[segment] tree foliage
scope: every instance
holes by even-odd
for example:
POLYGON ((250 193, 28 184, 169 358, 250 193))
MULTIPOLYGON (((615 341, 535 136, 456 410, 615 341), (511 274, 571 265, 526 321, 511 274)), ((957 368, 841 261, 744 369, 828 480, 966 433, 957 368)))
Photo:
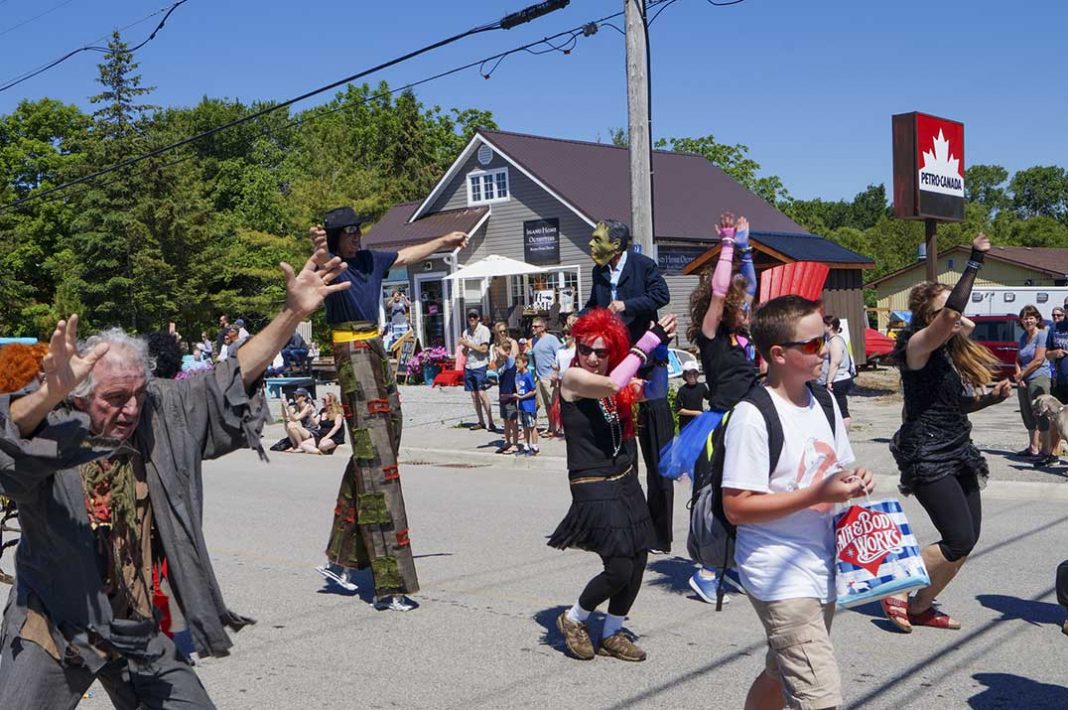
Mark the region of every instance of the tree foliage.
MULTIPOLYGON (((46 335, 58 318, 79 311, 90 328, 118 325, 145 333, 175 320, 181 333, 193 336, 212 326, 221 310, 254 324, 263 323, 280 307, 284 297, 279 261, 301 264, 307 257, 306 229, 328 209, 347 203, 375 219, 398 202, 424 197, 479 127, 497 128, 490 113, 476 108, 425 107, 411 91, 398 93, 384 84, 347 86, 326 103, 294 114, 283 109, 74 188, 0 213, 0 335, 46 335)), ((22 102, 11 114, 0 117, 0 201, 8 203, 205 130, 260 111, 268 105, 205 97, 193 107, 157 107, 148 102, 152 88, 143 84, 134 57, 116 33, 99 68, 100 92, 91 98, 91 114, 50 99, 22 102)))

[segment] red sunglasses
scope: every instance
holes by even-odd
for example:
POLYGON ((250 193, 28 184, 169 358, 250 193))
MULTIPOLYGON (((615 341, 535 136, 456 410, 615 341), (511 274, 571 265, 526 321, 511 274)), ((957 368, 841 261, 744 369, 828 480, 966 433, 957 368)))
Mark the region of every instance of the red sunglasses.
POLYGON ((823 349, 825 344, 825 340, 823 336, 818 336, 806 341, 788 341, 779 344, 783 347, 798 347, 803 353, 811 355, 820 353, 823 349))

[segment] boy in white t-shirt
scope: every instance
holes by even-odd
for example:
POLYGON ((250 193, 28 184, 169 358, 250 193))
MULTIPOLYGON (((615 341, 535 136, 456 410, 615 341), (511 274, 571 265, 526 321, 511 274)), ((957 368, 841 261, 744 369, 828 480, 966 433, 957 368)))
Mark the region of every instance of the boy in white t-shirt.
POLYGON ((729 520, 738 526, 735 557, 742 582, 767 634, 768 648, 765 670, 754 680, 746 699, 746 710, 784 707, 810 709, 834 708, 842 703, 840 678, 829 633, 834 610, 835 541, 833 527, 833 505, 869 493, 873 486, 871 471, 859 468, 845 469, 855 461, 837 405, 833 434, 823 407, 816 401, 806 383, 820 375, 824 331, 820 303, 797 296, 785 296, 768 301, 755 313, 750 331, 756 347, 768 365, 766 386, 782 424, 783 449, 769 480, 768 432, 762 413, 751 403, 743 401, 734 408, 726 429, 723 489, 724 510, 729 520))

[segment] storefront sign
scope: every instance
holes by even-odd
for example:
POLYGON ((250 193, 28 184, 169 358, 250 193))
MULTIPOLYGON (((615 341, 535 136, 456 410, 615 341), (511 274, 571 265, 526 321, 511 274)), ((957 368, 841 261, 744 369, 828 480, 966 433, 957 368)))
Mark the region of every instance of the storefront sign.
POLYGON ((933 219, 943 221, 962 221, 964 217, 964 127, 962 123, 925 114, 915 112, 893 116, 894 184, 894 216, 905 219, 933 219))
POLYGON ((703 254, 707 249, 699 247, 680 247, 660 245, 658 249, 658 268, 664 276, 677 275, 682 275, 684 267, 693 260, 703 254))
POLYGON ((550 265, 559 264, 559 221, 556 217, 550 219, 526 221, 523 224, 524 254, 526 263, 536 265, 550 265))

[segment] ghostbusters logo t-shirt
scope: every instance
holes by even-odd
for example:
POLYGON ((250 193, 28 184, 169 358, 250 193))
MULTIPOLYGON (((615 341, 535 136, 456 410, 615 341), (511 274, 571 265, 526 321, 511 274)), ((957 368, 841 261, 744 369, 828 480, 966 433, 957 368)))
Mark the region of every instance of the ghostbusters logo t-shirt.
MULTIPOLYGON (((827 477, 853 464, 854 458, 837 405, 835 411, 836 424, 834 434, 819 403, 811 396, 808 406, 800 408, 769 390, 784 431, 784 445, 776 468, 769 479, 768 435, 763 417, 754 405, 744 401, 737 405, 730 417, 725 437, 724 487, 763 493, 789 492, 817 485, 827 477)), ((826 603, 834 600, 834 569, 835 547, 832 506, 825 503, 770 522, 738 526, 735 557, 743 585, 750 594, 763 602, 797 598, 817 598, 826 603)))

